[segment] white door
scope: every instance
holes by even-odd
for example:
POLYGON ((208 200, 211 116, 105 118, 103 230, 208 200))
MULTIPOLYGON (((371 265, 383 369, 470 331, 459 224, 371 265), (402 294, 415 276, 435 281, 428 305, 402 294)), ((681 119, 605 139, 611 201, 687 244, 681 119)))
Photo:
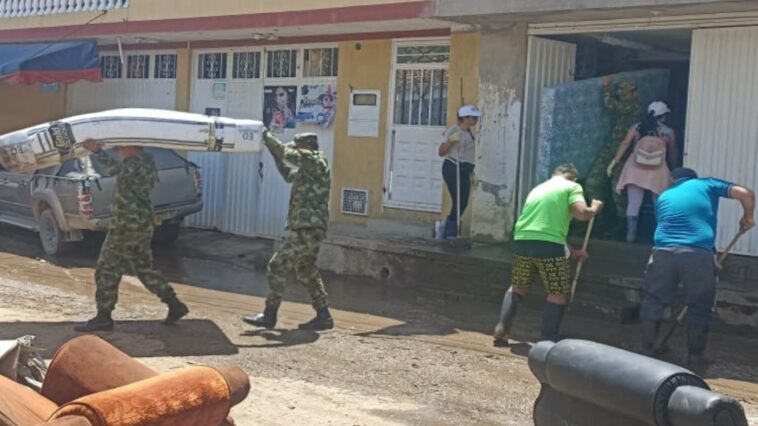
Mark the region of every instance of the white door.
POLYGON ((95 83, 82 81, 69 85, 67 99, 67 113, 71 115, 87 113, 117 108, 136 107, 175 110, 176 86, 176 66, 177 56, 174 51, 141 51, 137 52, 127 52, 124 56, 125 63, 121 64, 121 57, 116 53, 101 53, 101 64, 103 81, 95 83))
MULTIPOLYGON (((758 156, 758 85, 758 76, 755 71, 758 63, 758 26, 694 31, 693 38, 684 161, 685 165, 694 169, 702 176, 712 176, 732 181, 755 189, 758 185, 758 171, 754 162, 758 156)), ((723 250, 737 232, 742 209, 737 201, 721 201, 717 235, 717 248, 723 250)), ((758 252, 758 233, 750 232, 741 238, 735 248, 734 253, 756 256, 758 252)))
POLYGON ((392 120, 389 128, 384 206, 388 207, 431 212, 441 212, 443 184, 441 167, 442 161, 437 154, 437 148, 442 140, 447 120, 448 92, 448 65, 451 46, 446 42, 420 43, 399 43, 395 45, 395 55, 392 85, 393 96, 391 102, 392 120))
POLYGON ((524 115, 519 173, 519 210, 529 193, 536 184, 536 171, 540 122, 540 106, 542 95, 542 90, 547 87, 573 81, 576 61, 576 45, 534 36, 529 36, 527 67, 527 76, 524 115))

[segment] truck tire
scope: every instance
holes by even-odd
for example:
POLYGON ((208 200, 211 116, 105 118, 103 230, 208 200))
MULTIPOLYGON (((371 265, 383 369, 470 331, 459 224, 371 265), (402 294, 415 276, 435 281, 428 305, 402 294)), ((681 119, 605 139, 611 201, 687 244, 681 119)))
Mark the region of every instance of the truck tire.
POLYGON ((39 234, 40 240, 43 250, 47 255, 54 256, 64 254, 70 247, 70 243, 64 242, 64 234, 57 223, 55 216, 48 207, 41 212, 39 219, 39 234))
POLYGON ((165 223, 155 229, 153 238, 153 242, 158 245, 170 245, 174 243, 178 238, 180 233, 181 227, 181 223, 165 223))

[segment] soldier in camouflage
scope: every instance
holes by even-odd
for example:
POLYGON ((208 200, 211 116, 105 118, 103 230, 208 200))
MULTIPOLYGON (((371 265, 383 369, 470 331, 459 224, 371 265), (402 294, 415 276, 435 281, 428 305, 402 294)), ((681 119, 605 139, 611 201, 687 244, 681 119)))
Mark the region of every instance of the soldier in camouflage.
MULTIPOLYGON (((617 167, 609 178, 607 171, 607 166, 614 157, 621 142, 625 137, 629 130, 639 120, 640 108, 637 102, 637 87, 634 81, 627 80, 619 83, 614 94, 611 89, 613 80, 611 76, 606 76, 603 80, 603 102, 606 109, 612 116, 613 124, 612 132, 608 141, 601 149, 588 174, 585 186, 585 192, 590 199, 598 199, 604 201, 607 206, 610 197, 612 198, 618 219, 615 224, 619 226, 623 226, 626 208, 626 199, 625 194, 618 194, 614 189, 620 176, 621 168, 617 167)), ((612 224, 605 222, 606 229, 612 224)), ((624 164, 626 157, 619 163, 624 164)))
POLYGON ((87 332, 113 329, 111 314, 118 300, 118 288, 123 274, 135 274, 147 289, 158 296, 170 309, 163 323, 170 326, 190 312, 185 304, 179 301, 173 289, 162 275, 153 268, 151 245, 154 226, 154 216, 150 192, 157 180, 157 170, 151 155, 142 152, 142 148, 133 146, 116 148, 121 161, 117 161, 102 149, 102 145, 93 140, 84 141, 85 148, 95 153, 99 162, 111 176, 116 177, 108 232, 97 263, 95 275, 96 287, 97 316, 85 323, 76 327, 76 331, 87 332))
POLYGON ((329 219, 329 204, 331 180, 329 164, 324 153, 319 151, 317 135, 308 133, 295 135, 295 141, 284 145, 266 130, 264 136, 265 144, 273 156, 278 169, 286 181, 292 183, 287 224, 288 235, 285 239, 280 250, 275 253, 268 266, 268 279, 270 290, 264 313, 244 317, 243 322, 260 327, 274 328, 277 321, 277 314, 288 277, 293 271, 296 278, 308 291, 312 300, 312 305, 317 313, 315 318, 308 322, 299 325, 299 329, 314 330, 327 330, 333 328, 333 320, 328 308, 327 295, 316 263, 321 243, 325 238, 329 219))

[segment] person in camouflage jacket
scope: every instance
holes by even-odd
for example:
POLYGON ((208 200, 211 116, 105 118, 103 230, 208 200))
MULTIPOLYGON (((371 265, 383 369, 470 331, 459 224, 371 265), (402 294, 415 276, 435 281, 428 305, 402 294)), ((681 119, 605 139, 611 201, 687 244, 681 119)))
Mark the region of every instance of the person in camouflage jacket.
MULTIPOLYGON (((614 189, 621 173, 621 167, 616 168, 609 178, 607 171, 607 166, 614 157, 621 142, 625 137, 629 130, 639 120, 640 108, 637 101, 637 87, 634 81, 626 80, 619 83, 614 94, 612 90, 613 77, 607 76, 603 80, 603 102, 606 109, 611 114, 613 125, 611 134, 606 144, 602 147, 592 166, 585 183, 585 194, 591 199, 598 199, 603 201, 608 205, 609 198, 612 198, 617 217, 616 224, 623 224, 626 210, 626 199, 625 194, 618 194, 614 189)), ((612 224, 605 222, 606 229, 612 224)), ((620 163, 624 164, 625 158, 620 163)))
POLYGON ((99 162, 110 176, 117 177, 111 205, 111 217, 106 238, 101 250, 95 271, 97 315, 86 323, 76 327, 76 331, 87 332, 113 329, 111 314, 118 300, 118 288, 123 274, 135 274, 147 289, 158 296, 170 309, 163 323, 169 326, 188 314, 189 310, 177 297, 173 289, 165 278, 153 268, 151 245, 154 227, 154 215, 150 192, 157 180, 157 170, 151 155, 144 153, 140 147, 120 147, 116 148, 121 161, 115 159, 102 149, 102 145, 93 140, 84 141, 85 148, 95 153, 99 162))
POLYGON ((267 277, 270 289, 264 313, 244 317, 243 322, 260 327, 274 328, 277 321, 277 313, 282 300, 285 284, 290 273, 294 272, 295 277, 308 291, 311 297, 313 306, 317 313, 315 318, 308 322, 299 325, 299 329, 316 330, 327 330, 333 328, 333 320, 328 308, 327 294, 316 263, 321 243, 325 238, 329 220, 329 203, 331 183, 330 168, 325 154, 319 150, 317 135, 308 133, 296 135, 294 141, 284 145, 269 132, 265 130, 264 137, 265 144, 274 158, 276 166, 285 180, 292 184, 286 228, 289 232, 282 245, 269 262, 267 277))

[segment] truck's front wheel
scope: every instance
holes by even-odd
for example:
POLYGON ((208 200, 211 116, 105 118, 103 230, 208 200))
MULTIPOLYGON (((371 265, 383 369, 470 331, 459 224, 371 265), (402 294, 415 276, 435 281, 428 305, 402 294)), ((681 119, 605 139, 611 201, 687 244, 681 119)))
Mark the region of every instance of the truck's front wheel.
POLYGON ((46 209, 41 212, 39 219, 39 234, 42 247, 44 251, 47 255, 54 256, 65 253, 70 246, 69 243, 64 242, 64 235, 57 222, 51 209, 46 209))

